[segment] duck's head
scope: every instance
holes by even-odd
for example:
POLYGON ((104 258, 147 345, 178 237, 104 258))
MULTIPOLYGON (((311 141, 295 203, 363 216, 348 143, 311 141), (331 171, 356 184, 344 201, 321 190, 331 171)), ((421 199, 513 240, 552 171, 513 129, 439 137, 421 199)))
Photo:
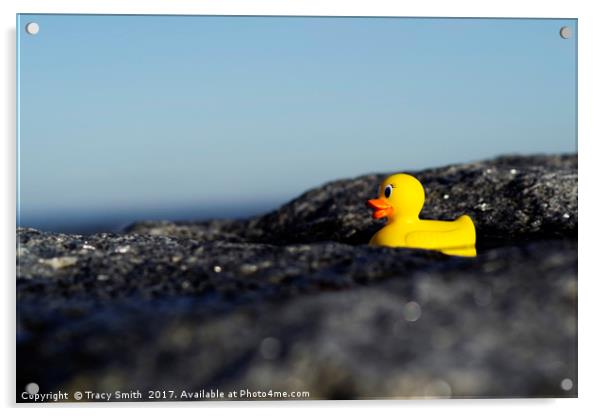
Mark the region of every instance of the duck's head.
POLYGON ((417 179, 410 175, 402 173, 398 173, 387 177, 381 184, 379 188, 379 198, 368 200, 367 205, 374 210, 372 217, 376 219, 386 217, 390 220, 397 218, 417 219, 420 212, 423 206, 425 197, 424 189, 421 184, 417 179))

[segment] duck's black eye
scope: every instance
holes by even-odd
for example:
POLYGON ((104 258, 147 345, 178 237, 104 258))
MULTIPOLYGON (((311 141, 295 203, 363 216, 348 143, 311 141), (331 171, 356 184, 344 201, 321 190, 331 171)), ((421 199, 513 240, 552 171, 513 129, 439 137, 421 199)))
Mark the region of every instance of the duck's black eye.
POLYGON ((387 185, 384 190, 384 195, 387 199, 388 198, 391 196, 392 192, 392 187, 391 185, 387 185))

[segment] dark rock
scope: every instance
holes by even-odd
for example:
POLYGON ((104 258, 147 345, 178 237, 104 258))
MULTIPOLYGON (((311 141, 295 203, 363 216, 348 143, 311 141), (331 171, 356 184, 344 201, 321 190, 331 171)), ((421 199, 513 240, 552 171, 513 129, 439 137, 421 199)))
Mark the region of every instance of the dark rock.
MULTIPOLYGON (((476 224, 478 246, 485 247, 525 240, 561 237, 576 237, 578 220, 577 203, 577 155, 553 156, 508 156, 486 161, 412 172, 425 186, 426 199, 421 218, 452 220, 463 214, 469 214, 476 224)), ((245 221, 216 221, 196 223, 184 222, 147 222, 134 224, 126 231, 196 238, 203 242, 220 237, 220 232, 228 239, 240 238, 247 241, 281 244, 308 243, 320 241, 335 241, 353 245, 366 243, 383 224, 373 220, 364 202, 374 197, 378 186, 387 174, 376 174, 331 182, 307 192, 274 212, 245 221)))
POLYGON ((43 390, 113 390, 189 390, 309 391, 311 398, 368 398, 441 396, 464 397, 576 397, 577 205, 576 156, 513 157, 416 173, 428 189, 424 217, 450 219, 465 212, 475 217, 481 248, 477 258, 457 258, 430 251, 373 247, 363 244, 378 227, 362 203, 373 194, 382 174, 331 183, 308 192, 273 213, 247 220, 220 220, 198 223, 149 222, 135 224, 124 234, 69 235, 17 229, 17 329, 17 392, 34 380, 43 390))

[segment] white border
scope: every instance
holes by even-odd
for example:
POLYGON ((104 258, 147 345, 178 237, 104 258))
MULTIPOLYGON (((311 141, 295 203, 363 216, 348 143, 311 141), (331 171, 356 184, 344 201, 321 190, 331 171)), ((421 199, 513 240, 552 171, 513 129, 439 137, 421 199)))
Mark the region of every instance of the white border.
MULTIPOLYGON (((481 17, 546 17, 579 19, 579 199, 580 224, 588 225, 579 229, 579 399, 549 400, 479 400, 375 402, 371 401, 283 403, 252 402, 248 403, 200 403, 177 405, 182 410, 192 410, 195 414, 225 409, 234 412, 261 414, 272 411, 303 414, 320 409, 330 411, 343 406, 346 412, 364 414, 375 406, 379 412, 416 412, 455 414, 506 414, 516 412, 543 413, 553 415, 576 411, 590 415, 594 409, 601 410, 597 398, 602 392, 600 357, 602 350, 598 320, 602 293, 600 266, 595 263, 602 237, 601 219, 600 178, 596 168, 601 159, 600 144, 602 137, 599 121, 602 117, 600 78, 602 67, 600 62, 601 16, 595 7, 596 1, 542 1, 508 0, 494 3, 483 1, 415 1, 411 2, 376 0, 273 0, 269 1, 237 0, 170 0, 53 0, 4 0, 0 2, 3 34, 1 66, 4 98, 0 101, 4 136, 0 153, 3 199, 0 227, 0 253, 3 270, 3 309, 6 313, 2 343, 2 368, 7 370, 0 380, 0 391, 5 405, 10 406, 14 399, 15 269, 14 265, 15 251, 15 31, 16 13, 68 13, 274 15, 416 16, 481 17)), ((47 406, 44 410, 59 414, 69 410, 82 411, 81 406, 47 406)), ((145 412, 163 414, 166 410, 164 404, 144 404, 145 412)), ((106 413, 106 406, 96 405, 88 409, 94 413, 106 413)))

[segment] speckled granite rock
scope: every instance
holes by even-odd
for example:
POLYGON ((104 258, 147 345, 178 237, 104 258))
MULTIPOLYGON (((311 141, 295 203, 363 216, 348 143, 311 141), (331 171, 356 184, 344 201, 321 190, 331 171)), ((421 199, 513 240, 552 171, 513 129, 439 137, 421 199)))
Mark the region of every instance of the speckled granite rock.
MULTIPOLYGON (((509 156, 469 164, 455 165, 412 173, 424 184, 426 195, 425 205, 421 217, 436 219, 453 219, 462 214, 469 214, 476 224, 478 244, 482 247, 520 240, 531 240, 536 238, 577 237, 577 158, 574 154, 553 156, 509 156)), ((306 243, 320 241, 335 241, 350 244, 364 244, 383 225, 372 220, 365 206, 367 200, 376 196, 377 187, 387 174, 378 174, 331 182, 307 192, 274 212, 245 221, 177 222, 141 222, 129 227, 129 232, 188 237, 204 241, 221 238, 277 244, 306 243)))
POLYGON ((197 390, 308 391, 311 398, 453 397, 539 397, 576 395, 577 209, 576 157, 570 156, 515 157, 426 171, 416 174, 427 186, 425 217, 449 218, 466 211, 476 218, 481 253, 474 259, 450 257, 430 251, 371 247, 363 244, 376 227, 362 202, 373 194, 381 174, 332 183, 308 192, 273 213, 248 220, 195 223, 138 223, 123 234, 68 235, 17 229, 18 300, 17 367, 17 393, 29 382, 36 381, 43 390, 177 390, 197 390))

